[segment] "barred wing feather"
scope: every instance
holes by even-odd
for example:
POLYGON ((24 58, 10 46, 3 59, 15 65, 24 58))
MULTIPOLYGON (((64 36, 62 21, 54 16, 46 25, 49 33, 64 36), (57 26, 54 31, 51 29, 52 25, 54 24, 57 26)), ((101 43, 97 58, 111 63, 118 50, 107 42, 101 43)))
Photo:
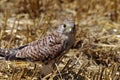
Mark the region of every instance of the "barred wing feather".
POLYGON ((29 45, 17 51, 6 56, 7 61, 8 60, 25 59, 32 61, 45 61, 53 59, 58 56, 59 56, 61 52, 62 52, 64 47, 63 48, 64 43, 64 39, 62 39, 62 37, 57 33, 52 33, 47 36, 41 39, 28 44, 29 45))

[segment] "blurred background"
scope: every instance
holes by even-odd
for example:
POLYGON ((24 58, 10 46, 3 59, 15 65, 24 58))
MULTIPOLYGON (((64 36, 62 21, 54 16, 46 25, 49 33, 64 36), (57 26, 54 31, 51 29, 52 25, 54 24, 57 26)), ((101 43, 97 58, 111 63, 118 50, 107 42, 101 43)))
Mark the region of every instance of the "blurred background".
MULTIPOLYGON (((46 76, 42 79, 67 80, 119 80, 120 78, 120 45, 120 1, 118 0, 0 0, 0 48, 4 49, 8 49, 13 48, 23 45, 24 45, 35 40, 39 39, 50 32, 55 30, 58 26, 65 18, 70 17, 74 19, 75 20, 76 28, 76 39, 74 45, 70 51, 66 54, 61 62, 62 63, 56 67, 60 68, 51 75, 46 76)), ((32 63, 25 63, 23 62, 15 63, 3 61, 0 61, 0 67, 1 65, 0 74, 0 79, 15 80, 22 80, 20 79, 27 80, 40 80, 41 78, 39 74, 40 70, 39 69, 39 63, 35 69, 32 63)))

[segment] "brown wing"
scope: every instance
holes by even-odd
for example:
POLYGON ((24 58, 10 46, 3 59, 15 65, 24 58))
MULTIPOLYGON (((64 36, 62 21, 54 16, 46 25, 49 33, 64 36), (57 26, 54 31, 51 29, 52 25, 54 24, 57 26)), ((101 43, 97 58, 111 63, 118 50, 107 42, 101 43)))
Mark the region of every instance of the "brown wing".
POLYGON ((28 44, 29 45, 25 47, 20 50, 19 49, 16 53, 7 55, 6 58, 8 60, 10 60, 19 59, 17 60, 22 59, 26 59, 34 61, 39 61, 37 60, 43 61, 52 59, 60 55, 60 54, 63 50, 64 40, 58 33, 52 33, 47 36, 41 39, 28 44))
POLYGON ((49 45, 53 45, 57 43, 61 42, 61 35, 59 33, 55 32, 52 33, 38 40, 32 42, 27 45, 32 46, 34 46, 39 44, 40 45, 45 46, 49 45))
POLYGON ((41 61, 50 60, 58 56, 59 56, 63 49, 63 44, 61 43, 62 44, 58 43, 60 44, 56 44, 52 46, 36 46, 38 45, 34 46, 29 46, 24 48, 16 54, 16 57, 19 58, 25 58, 29 60, 36 61, 41 61))

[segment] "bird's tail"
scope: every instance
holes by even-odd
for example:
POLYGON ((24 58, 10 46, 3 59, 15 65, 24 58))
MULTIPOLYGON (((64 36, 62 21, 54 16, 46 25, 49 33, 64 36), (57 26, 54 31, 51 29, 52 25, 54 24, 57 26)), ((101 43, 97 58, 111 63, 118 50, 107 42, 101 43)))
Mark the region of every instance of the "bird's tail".
POLYGON ((17 48, 9 49, 1 49, 0 47, 0 57, 4 57, 6 61, 7 60, 27 60, 22 58, 17 58, 16 55, 17 52, 23 48, 27 46, 28 45, 24 45, 17 48))
POLYGON ((3 49, 0 48, 0 55, 1 57, 5 57, 7 55, 8 51, 9 50, 3 49))
POLYGON ((4 57, 6 61, 7 60, 16 60, 18 59, 14 56, 16 56, 16 51, 15 53, 16 49, 15 50, 11 50, 1 49, 0 47, 0 57, 4 57))

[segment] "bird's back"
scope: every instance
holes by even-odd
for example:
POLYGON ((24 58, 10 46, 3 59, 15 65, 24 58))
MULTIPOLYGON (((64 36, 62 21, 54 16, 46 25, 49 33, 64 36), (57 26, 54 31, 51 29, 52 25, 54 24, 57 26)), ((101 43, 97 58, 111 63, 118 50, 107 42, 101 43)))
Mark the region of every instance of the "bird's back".
POLYGON ((29 44, 21 49, 16 49, 17 51, 15 52, 14 50, 14 53, 11 53, 6 56, 6 59, 9 60, 23 59, 24 61, 24 59, 32 61, 44 61, 53 59, 62 53, 64 46, 63 48, 64 42, 65 41, 62 37, 62 35, 56 32, 54 32, 46 36, 39 40, 33 41, 35 42, 27 43, 29 44))
POLYGON ((8 60, 23 60, 38 61, 43 61, 41 62, 48 61, 54 59, 59 56, 63 55, 63 53, 67 52, 71 47, 74 41, 75 28, 74 21, 73 21, 70 19, 66 19, 58 28, 56 31, 51 33, 40 39, 27 44, 27 45, 20 46, 20 47, 9 50, 7 52, 2 50, 0 52, 1 52, 0 54, 3 53, 4 53, 5 59, 8 60))

